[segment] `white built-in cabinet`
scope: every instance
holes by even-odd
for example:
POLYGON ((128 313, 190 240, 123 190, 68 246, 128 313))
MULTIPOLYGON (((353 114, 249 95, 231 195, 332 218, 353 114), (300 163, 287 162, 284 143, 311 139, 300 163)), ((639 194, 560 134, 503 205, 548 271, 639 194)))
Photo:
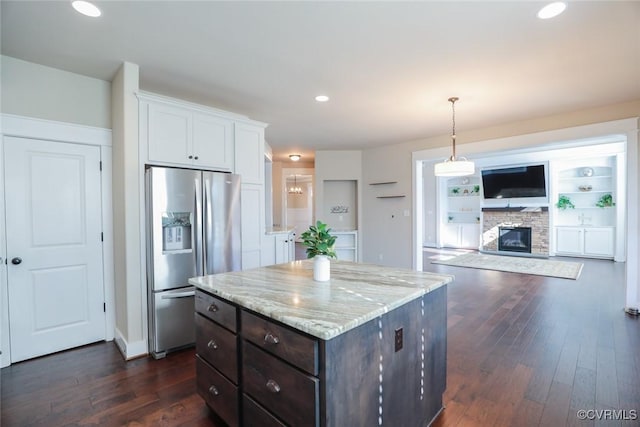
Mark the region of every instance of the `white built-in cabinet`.
POLYGON ((280 233, 275 235, 275 264, 286 263, 295 260, 295 247, 294 245, 295 239, 293 231, 288 233, 280 233))
POLYGON ((184 166, 223 171, 232 171, 234 166, 234 138, 233 131, 234 121, 220 116, 196 111, 186 108, 160 102, 144 102, 141 109, 142 115, 141 125, 145 127, 145 132, 148 151, 148 160, 156 164, 163 164, 179 166, 184 166))
POLYGON ((442 224, 440 231, 440 245, 444 247, 478 249, 480 245, 480 180, 478 176, 447 178, 441 181, 441 190, 444 195, 441 212, 442 224))
POLYGON ((565 255, 604 258, 614 258, 615 253, 616 217, 616 163, 615 156, 604 156, 600 158, 578 159, 558 162, 557 169, 556 191, 554 195, 555 251, 556 255, 565 255))
POLYGON ((441 239, 443 247, 477 249, 480 245, 480 225, 473 223, 448 223, 443 226, 441 239))
POLYGON ((262 266, 261 255, 265 230, 265 221, 264 148, 264 126, 245 123, 235 123, 235 173, 241 175, 241 200, 242 222, 241 226, 242 238, 242 262, 243 270, 262 266))
POLYGON ((610 258, 614 257, 615 227, 579 227, 561 226, 556 228, 556 253, 560 255, 566 255, 610 258))
POLYGON ((265 187, 264 164, 265 129, 267 125, 240 115, 196 104, 148 93, 139 93, 140 133, 140 155, 142 169, 147 164, 229 172, 241 175, 241 211, 242 269, 260 267, 263 240, 265 232, 265 187))
POLYGON ((295 260, 295 234, 293 230, 272 231, 268 232, 263 238, 262 253, 262 266, 285 263, 295 260))

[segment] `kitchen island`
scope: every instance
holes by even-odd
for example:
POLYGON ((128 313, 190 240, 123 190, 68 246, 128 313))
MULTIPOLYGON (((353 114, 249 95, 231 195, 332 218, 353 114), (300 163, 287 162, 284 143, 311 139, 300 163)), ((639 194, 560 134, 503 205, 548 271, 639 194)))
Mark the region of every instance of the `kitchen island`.
POLYGON ((196 339, 198 391, 215 414, 230 426, 423 426, 429 424, 442 408, 442 397, 446 384, 446 284, 453 280, 452 276, 342 261, 332 261, 330 282, 313 281, 312 261, 306 260, 249 270, 194 278, 188 281, 196 287, 196 339))

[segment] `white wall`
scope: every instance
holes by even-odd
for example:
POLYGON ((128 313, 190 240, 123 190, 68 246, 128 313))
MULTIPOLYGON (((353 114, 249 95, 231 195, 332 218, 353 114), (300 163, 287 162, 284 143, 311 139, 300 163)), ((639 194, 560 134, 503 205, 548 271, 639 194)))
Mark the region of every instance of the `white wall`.
POLYGON ((382 147, 363 151, 363 193, 361 237, 362 241, 361 252, 363 261, 376 263, 384 265, 411 267, 411 232, 412 223, 410 214, 412 205, 411 181, 412 177, 411 164, 411 152, 402 147, 396 150, 391 147, 382 147), (400 198, 377 198, 380 196, 405 196, 400 198), (393 184, 371 185, 380 182, 394 182, 393 184))
POLYGON ((101 80, 25 61, 7 56, 0 56, 1 82, 2 88, 1 109, 3 113, 111 129, 111 83, 101 80))

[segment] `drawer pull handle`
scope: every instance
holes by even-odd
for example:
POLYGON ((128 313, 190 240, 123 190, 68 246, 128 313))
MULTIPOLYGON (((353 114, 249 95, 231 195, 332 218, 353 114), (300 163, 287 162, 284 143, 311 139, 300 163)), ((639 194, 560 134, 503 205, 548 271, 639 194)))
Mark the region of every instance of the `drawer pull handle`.
POLYGON ((275 381, 271 379, 266 383, 266 386, 269 391, 273 393, 277 393, 280 392, 281 389, 278 383, 275 381))
POLYGON ((209 388, 209 393, 213 395, 213 396, 217 396, 219 395, 219 391, 215 385, 211 385, 209 388))
POLYGON ((212 304, 209 305, 207 309, 210 312, 217 312, 219 310, 218 306, 212 303, 212 304))
POLYGON ((265 342, 271 344, 278 344, 279 342, 279 338, 269 332, 265 335, 264 340, 265 342))
POLYGON ((213 340, 210 340, 207 345, 208 347, 208 348, 216 350, 218 347, 217 343, 213 340))

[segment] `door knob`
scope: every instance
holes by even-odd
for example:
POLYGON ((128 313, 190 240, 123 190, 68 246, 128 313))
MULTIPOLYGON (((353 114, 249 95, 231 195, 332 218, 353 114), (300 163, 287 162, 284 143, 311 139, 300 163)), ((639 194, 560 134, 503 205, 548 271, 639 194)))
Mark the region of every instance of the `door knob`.
POLYGON ((12 264, 17 265, 21 264, 22 260, 20 257, 15 257, 11 260, 12 264))

